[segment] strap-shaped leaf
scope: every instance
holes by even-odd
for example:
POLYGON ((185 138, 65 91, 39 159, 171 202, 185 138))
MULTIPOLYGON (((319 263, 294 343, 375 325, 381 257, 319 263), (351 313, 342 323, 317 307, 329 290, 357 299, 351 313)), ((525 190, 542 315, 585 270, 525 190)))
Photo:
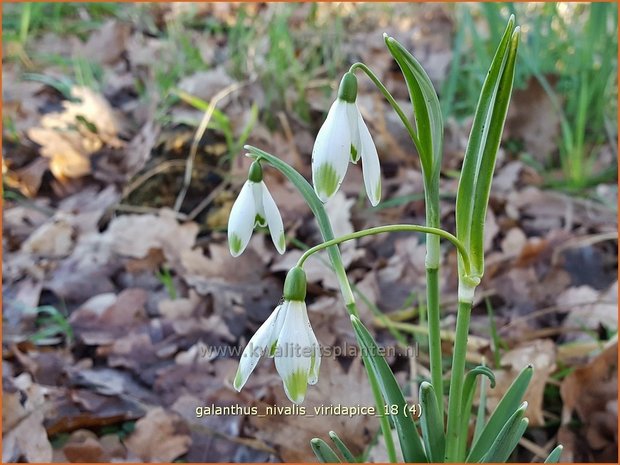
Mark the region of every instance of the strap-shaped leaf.
POLYGON ((561 457, 562 451, 563 451, 563 447, 562 445, 558 445, 557 447, 553 449, 547 458, 544 463, 558 463, 561 457))
MULTIPOLYGON (((469 426, 470 415, 472 408, 473 401, 475 390, 476 382, 478 375, 483 375, 490 379, 492 389, 496 385, 495 377, 493 371, 485 365, 480 365, 467 372, 463 386, 462 414, 461 431, 467 431, 469 426)), ((459 437, 459 441, 458 448, 459 452, 458 457, 464 457, 465 455, 467 434, 461 434, 459 437)))
POLYGON ((482 276, 484 269, 484 228, 493 175, 497 156, 512 91, 515 72, 515 66, 520 34, 518 26, 512 34, 505 68, 500 80, 496 98, 488 125, 489 126, 487 139, 483 152, 474 197, 475 201, 473 207, 470 236, 470 253, 473 264, 473 268, 478 270, 478 275, 482 276))
POLYGON ((376 375, 383 398, 390 413, 390 406, 397 405, 398 414, 390 415, 397 432, 403 456, 405 462, 428 462, 419 433, 409 413, 408 405, 405 400, 401 390, 388 364, 380 354, 379 348, 370 333, 357 317, 351 316, 352 325, 361 348, 363 360, 376 375))
POLYGON ((445 450, 445 437, 443 417, 442 413, 440 412, 433 386, 429 383, 425 381, 421 383, 419 390, 419 396, 421 407, 421 411, 420 424, 422 432, 422 437, 427 453, 430 462, 443 462, 445 450))
POLYGON ((310 441, 312 450, 320 462, 325 463, 341 463, 341 460, 326 442, 319 438, 315 438, 310 441))
POLYGON ((336 446, 343 456, 347 463, 356 463, 357 461, 354 456, 348 448, 344 443, 333 430, 328 433, 330 437, 336 446))
POLYGON ((497 435, 481 462, 488 463, 501 463, 506 462, 516 447, 519 441, 527 428, 529 422, 527 418, 524 418, 527 402, 524 402, 514 413, 509 419, 497 435))
MULTIPOLYGON (((456 222, 457 236, 470 247, 470 232, 474 203, 484 201, 474 197, 481 164, 490 129, 492 123, 497 126, 496 122, 492 122, 491 118, 495 104, 501 78, 506 67, 507 57, 509 46, 514 29, 514 16, 511 16, 501 41, 497 49, 484 82, 476 110, 461 172, 457 193, 456 222)), ((500 125, 503 126, 503 119, 500 125)))
POLYGON ((533 371, 532 365, 528 365, 521 372, 513 382, 497 406, 483 430, 478 439, 473 445, 466 461, 471 463, 480 461, 490 448, 498 432, 518 409, 524 394, 532 377, 533 371))
POLYGON ((472 444, 476 442, 480 436, 484 428, 486 420, 487 389, 487 383, 483 377, 480 382, 479 404, 477 412, 473 438, 472 444))
POLYGON ((427 185, 430 187, 438 181, 439 177, 442 155, 443 133, 444 129, 442 114, 437 94, 427 73, 416 59, 398 42, 394 38, 384 35, 385 42, 390 52, 402 70, 409 92, 413 108, 420 146, 418 148, 427 185))

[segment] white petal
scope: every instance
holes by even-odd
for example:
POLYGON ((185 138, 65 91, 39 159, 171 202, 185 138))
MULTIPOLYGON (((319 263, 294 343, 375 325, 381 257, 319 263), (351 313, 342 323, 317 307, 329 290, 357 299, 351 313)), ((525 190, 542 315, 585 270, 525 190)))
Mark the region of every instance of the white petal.
POLYGON ((288 307, 285 320, 276 345, 275 362, 276 368, 283 381, 286 394, 291 401, 298 404, 302 402, 306 393, 309 374, 312 363, 313 351, 304 316, 306 309, 305 302, 291 301, 286 303, 288 307))
POLYGON ((363 175, 366 191, 372 205, 375 206, 379 203, 381 196, 381 174, 378 154, 376 148, 369 131, 360 113, 358 111, 358 125, 360 134, 362 149, 361 151, 363 175))
POLYGON ((362 147, 359 128, 358 119, 360 117, 360 113, 358 108, 356 104, 347 104, 347 115, 351 136, 351 148, 352 146, 351 161, 353 163, 357 163, 360 157, 362 151, 362 147))
POLYGON ((248 343, 241 356, 233 385, 237 392, 241 390, 262 356, 269 352, 278 336, 278 321, 279 317, 282 312, 282 308, 279 304, 274 310, 266 321, 262 324, 248 343))
POLYGON ((350 157, 351 135, 347 113, 348 106, 353 105, 337 99, 332 105, 325 121, 320 129, 314 144, 312 156, 313 184, 318 197, 325 203, 338 189, 346 173, 350 157))
POLYGON ((255 204, 252 192, 252 182, 246 181, 232 207, 228 224, 228 238, 230 251, 233 257, 237 257, 245 250, 253 232, 256 214, 255 204))
POLYGON ((256 183, 250 181, 255 209, 256 213, 255 220, 255 227, 258 226, 264 227, 267 226, 263 202, 263 188, 264 184, 263 181, 256 183))
POLYGON ((304 319, 307 329, 310 342, 313 349, 313 353, 314 357, 312 361, 311 367, 308 378, 308 384, 313 385, 318 382, 319 372, 321 360, 321 352, 319 343, 314 333, 309 320, 307 312, 307 309, 304 308, 304 319))
POLYGON ((284 253, 286 249, 286 241, 285 239, 283 222, 278 208, 273 198, 267 188, 263 181, 261 182, 262 190, 262 204, 264 208, 264 212, 271 236, 274 245, 280 254, 284 253))

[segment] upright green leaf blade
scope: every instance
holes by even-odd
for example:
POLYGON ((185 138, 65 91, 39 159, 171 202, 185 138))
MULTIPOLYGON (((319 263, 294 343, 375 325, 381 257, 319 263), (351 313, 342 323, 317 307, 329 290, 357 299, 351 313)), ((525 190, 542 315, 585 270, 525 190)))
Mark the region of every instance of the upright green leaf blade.
POLYGON ((419 433, 408 411, 408 407, 401 390, 388 364, 381 355, 376 343, 369 332, 357 317, 351 316, 352 325, 361 348, 364 360, 375 374, 380 386, 381 392, 388 407, 396 405, 398 410, 397 414, 390 416, 396 428, 401 448, 405 462, 428 462, 419 433))
POLYGON ((312 450, 320 462, 325 463, 341 463, 341 460, 326 442, 319 438, 315 438, 310 441, 312 450))
POLYGON ((356 463, 357 461, 354 456, 349 449, 334 431, 329 431, 329 435, 332 440, 345 459, 349 463, 356 463))
POLYGON ((478 439, 474 444, 467 458, 467 462, 478 462, 490 448, 497 434, 519 407, 519 405, 532 377, 533 371, 532 365, 527 365, 513 382, 497 406, 483 430, 478 439))
POLYGON ((553 449, 547 458, 544 463, 558 463, 561 457, 562 451, 563 451, 563 447, 562 445, 558 445, 557 447, 553 449))
POLYGON ((424 445, 430 462, 443 462, 445 450, 445 437, 443 417, 437 404, 437 398, 432 385, 426 381, 421 383, 419 391, 419 396, 421 407, 421 414, 420 423, 424 445))
POLYGON ((478 276, 482 276, 484 269, 484 230, 485 220, 496 159, 512 92, 515 70, 516 59, 520 33, 521 28, 517 27, 511 37, 510 45, 505 67, 500 80, 495 101, 488 126, 487 139, 483 149, 478 178, 476 183, 470 233, 470 252, 474 271, 478 276))
POLYGON ((516 447, 528 426, 528 419, 524 417, 525 411, 527 407, 527 402, 524 402, 513 414, 502 428, 492 443, 488 451, 481 462, 490 463, 501 463, 506 462, 516 447))
POLYGON ((514 28, 514 16, 511 16, 506 27, 504 34, 492 61, 479 98, 462 168, 457 192, 456 211, 456 225, 457 235, 469 248, 471 223, 473 210, 474 200, 479 201, 474 196, 482 156, 488 133, 490 119, 501 77, 505 66, 509 44, 514 28))
MULTIPOLYGON (((473 399, 475 391, 476 381, 478 375, 483 375, 489 378, 491 382, 491 387, 495 387, 495 376, 491 369, 484 365, 479 365, 473 369, 466 375, 463 387, 463 399, 461 404, 462 408, 462 420, 461 427, 462 431, 467 431, 469 426, 470 414, 472 409, 473 399)), ((458 457, 464 457, 465 455, 467 435, 463 434, 459 436, 459 441, 458 448, 459 452, 458 457)))
POLYGON ((443 133, 444 129, 443 118, 437 94, 427 73, 416 59, 398 42, 392 37, 384 36, 385 42, 389 50, 401 69, 405 78, 413 107, 418 135, 421 147, 417 147, 421 158, 425 177, 430 187, 438 181, 442 156, 443 133))

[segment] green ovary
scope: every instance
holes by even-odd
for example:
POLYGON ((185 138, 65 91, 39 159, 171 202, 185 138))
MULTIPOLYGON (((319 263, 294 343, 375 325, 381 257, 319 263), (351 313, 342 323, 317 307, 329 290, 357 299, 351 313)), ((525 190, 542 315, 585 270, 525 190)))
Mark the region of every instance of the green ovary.
POLYGON ((236 234, 232 234, 229 239, 229 243, 231 251, 235 254, 238 254, 240 251, 242 246, 242 242, 240 237, 236 234))
POLYGON ((339 179, 336 170, 329 164, 323 164, 318 168, 315 180, 317 191, 322 193, 329 197, 333 195, 336 191, 338 187, 338 183, 339 179))

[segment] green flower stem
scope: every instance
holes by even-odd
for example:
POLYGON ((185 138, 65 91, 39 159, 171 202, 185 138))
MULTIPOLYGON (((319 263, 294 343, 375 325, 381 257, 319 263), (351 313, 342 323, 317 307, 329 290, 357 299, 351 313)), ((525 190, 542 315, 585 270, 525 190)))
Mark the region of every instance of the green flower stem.
POLYGON ((453 358, 451 372, 448 412, 446 442, 446 462, 462 462, 465 457, 459 457, 459 447, 460 436, 468 431, 461 431, 459 421, 463 415, 469 415, 469 412, 461 412, 462 404, 462 399, 465 370, 465 360, 467 348, 467 343, 472 304, 472 301, 459 301, 456 326, 456 335, 453 347, 453 358))
MULTIPOLYGON (((244 148, 250 152, 250 156, 258 160, 263 159, 284 174, 293 184, 305 199, 315 217, 324 240, 328 241, 334 238, 332 226, 323 204, 316 195, 311 185, 291 166, 274 156, 253 146, 246 145, 244 148)), ((353 294, 337 244, 328 247, 329 257, 340 285, 340 289, 349 315, 359 315, 353 294)), ((396 451, 388 418, 383 415, 380 420, 380 425, 385 441, 388 456, 394 464, 397 460, 396 451)), ((374 398, 377 411, 383 413, 385 403, 377 380, 369 366, 364 364, 374 398)))
POLYGON ((329 240, 315 246, 305 251, 298 261, 297 266, 302 267, 305 261, 313 254, 319 251, 338 244, 351 240, 371 235, 389 232, 418 232, 435 235, 448 240, 456 247, 463 261, 466 274, 462 279, 467 279, 470 261, 468 254, 463 244, 453 235, 446 231, 436 228, 426 226, 406 224, 395 224, 376 227, 358 231, 329 240))
MULTIPOLYGON (((429 351, 431 378, 440 412, 443 416, 443 377, 441 343, 439 335, 440 329, 439 284, 438 276, 439 264, 439 237, 427 234, 426 246, 427 250, 426 270, 427 284, 427 302, 429 333, 429 351)), ((429 163, 424 161, 434 159, 421 156, 424 174, 426 214, 426 223, 428 227, 439 228, 440 224, 439 217, 439 211, 438 166, 423 166, 429 163)), ((401 120, 419 153, 422 154, 423 148, 416 132, 410 121, 393 97, 376 75, 368 66, 358 61, 350 67, 350 72, 360 68, 371 80, 384 96, 401 120)))
POLYGON ((357 62, 350 67, 350 72, 353 72, 357 69, 362 70, 371 80, 384 96, 388 102, 393 108, 401 120, 407 131, 417 147, 420 147, 420 142, 416 133, 411 123, 391 94, 375 74, 365 63, 357 62))
POLYGON ((443 421, 444 402, 443 395, 443 375, 442 362, 441 339, 440 317, 439 310, 439 277, 438 268, 426 268, 427 288, 427 306, 428 318, 429 340, 429 353, 431 377, 431 382, 433 386, 440 414, 443 421))

